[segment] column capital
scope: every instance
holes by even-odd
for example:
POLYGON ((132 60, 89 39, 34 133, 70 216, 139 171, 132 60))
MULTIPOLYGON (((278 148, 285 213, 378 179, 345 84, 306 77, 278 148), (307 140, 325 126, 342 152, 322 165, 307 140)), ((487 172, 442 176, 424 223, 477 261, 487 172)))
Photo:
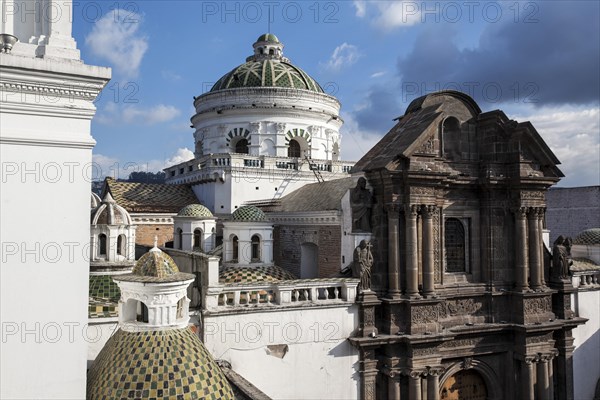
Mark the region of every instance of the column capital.
POLYGON ((421 208, 422 215, 424 219, 431 219, 436 211, 438 207, 435 205, 422 205, 421 208))
POLYGON ((405 213, 407 218, 416 218, 420 207, 419 205, 412 204, 414 205, 405 205, 405 213))
POLYGON ((403 206, 401 204, 397 203, 388 203, 384 205, 384 208, 387 213, 388 213, 388 217, 392 215, 390 214, 394 214, 399 215, 399 213, 403 208, 403 206))
POLYGON ((434 376, 434 377, 442 375, 445 371, 445 368, 441 366, 437 366, 433 367, 427 367, 427 374, 430 376, 434 376))
POLYGON ((528 211, 528 208, 526 207, 515 207, 510 210, 515 214, 516 218, 521 219, 525 219, 527 215, 528 211))

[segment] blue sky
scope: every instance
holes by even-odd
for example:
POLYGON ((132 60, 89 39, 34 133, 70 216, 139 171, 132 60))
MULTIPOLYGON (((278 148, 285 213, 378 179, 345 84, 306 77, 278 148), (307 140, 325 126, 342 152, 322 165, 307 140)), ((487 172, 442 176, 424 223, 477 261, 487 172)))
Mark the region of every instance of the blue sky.
POLYGON ((403 114, 412 98, 440 89, 459 89, 473 96, 484 111, 502 108, 509 117, 520 121, 531 120, 562 162, 561 168, 567 176, 560 186, 600 185, 600 12, 598 3, 589 1, 516 2, 474 1, 338 1, 271 1, 248 2, 176 1, 74 1, 74 35, 86 63, 113 67, 113 78, 97 102, 98 112, 93 124, 93 135, 97 141, 94 158, 104 174, 125 177, 134 169, 156 171, 170 164, 190 159, 193 140, 189 119, 193 114, 192 97, 204 93, 224 74, 244 61, 252 52, 252 42, 268 29, 269 9, 271 17, 271 29, 285 45, 284 54, 313 77, 342 103, 343 128, 342 157, 348 160, 357 160, 393 126, 392 119, 403 114))

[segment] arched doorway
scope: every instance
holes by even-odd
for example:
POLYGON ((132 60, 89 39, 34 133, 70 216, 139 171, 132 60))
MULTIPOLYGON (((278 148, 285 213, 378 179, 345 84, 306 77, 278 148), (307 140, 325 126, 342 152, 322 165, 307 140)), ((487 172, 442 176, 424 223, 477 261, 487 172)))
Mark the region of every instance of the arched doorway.
POLYGON ((440 394, 440 400, 461 400, 465 399, 474 400, 488 400, 488 392, 486 384, 482 376, 475 369, 468 369, 459 371, 449 377, 442 386, 440 394))

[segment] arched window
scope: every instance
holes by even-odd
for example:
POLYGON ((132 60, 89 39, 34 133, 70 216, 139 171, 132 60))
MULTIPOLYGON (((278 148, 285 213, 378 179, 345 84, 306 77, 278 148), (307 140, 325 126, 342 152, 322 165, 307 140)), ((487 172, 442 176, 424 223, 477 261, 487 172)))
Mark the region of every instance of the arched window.
POLYGON ((232 262, 238 262, 238 257, 239 249, 238 242, 238 238, 237 236, 233 236, 232 241, 232 262))
POLYGON ((196 229, 194 230, 193 241, 193 250, 195 251, 202 248, 202 238, 203 234, 201 229, 196 229))
POLYGON ((300 144, 297 140, 293 139, 289 141, 288 153, 288 157, 293 157, 297 158, 301 157, 301 148, 300 144))
POLYGON ((126 236, 123 234, 122 234, 118 236, 117 241, 117 254, 120 255, 126 255, 126 236))
POLYGON ((178 249, 182 250, 183 246, 183 233, 181 228, 178 228, 177 231, 178 245, 178 249))
POLYGON ((235 145, 235 151, 236 153, 247 154, 249 153, 248 144, 248 140, 243 138, 237 141, 235 145))
POLYGON ((465 229, 462 222, 456 218, 448 218, 445 222, 445 248, 446 272, 452 273, 457 272, 466 272, 466 240, 465 229))
POLYGON ((251 239, 251 261, 253 262, 257 262, 261 261, 260 237, 257 235, 253 235, 251 239))
POLYGON ((183 310, 184 305, 185 297, 183 297, 178 301, 177 306, 176 319, 180 319, 184 317, 184 308, 183 310))
POLYGON ((148 308, 143 302, 139 301, 137 303, 137 310, 136 321, 141 322, 148 323, 149 321, 148 312, 148 308))
POLYGON ((270 49, 269 52, 270 55, 274 55, 275 53, 274 49, 270 49))
POLYGON ((443 154, 451 158, 460 158, 460 122, 455 117, 449 117, 444 120, 442 127, 442 136, 443 154))
POLYGON ((107 252, 107 238, 105 234, 100 234, 98 237, 98 255, 101 256, 106 256, 107 252))

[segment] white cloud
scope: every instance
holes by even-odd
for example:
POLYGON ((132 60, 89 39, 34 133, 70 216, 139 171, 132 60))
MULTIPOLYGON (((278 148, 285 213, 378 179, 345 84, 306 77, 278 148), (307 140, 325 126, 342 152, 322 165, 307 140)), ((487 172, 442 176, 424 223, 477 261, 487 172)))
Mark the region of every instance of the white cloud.
POLYGON ((341 148, 341 159, 347 161, 358 161, 382 138, 382 134, 362 129, 360 129, 352 114, 342 112, 341 116, 344 120, 344 124, 341 129, 343 137, 341 148))
POLYGON ((188 161, 194 158, 193 152, 186 148, 178 148, 174 154, 168 158, 162 160, 157 159, 146 161, 122 161, 116 158, 100 154, 93 154, 93 167, 90 173, 93 180, 102 180, 106 175, 118 179, 127 179, 131 172, 159 172, 168 167, 177 164, 188 161))
POLYGON ((555 154, 562 164, 558 166, 565 175, 559 185, 566 187, 596 185, 600 184, 600 108, 596 107, 550 106, 525 111, 522 115, 511 117, 518 121, 530 121, 555 154))
POLYGON ((378 78, 383 76, 387 73, 384 71, 380 71, 376 72, 370 75, 371 78, 378 78))
POLYGON ((327 68, 333 71, 339 71, 343 67, 349 66, 355 63, 359 59, 361 55, 358 50, 359 49, 355 46, 345 42, 335 48, 332 55, 326 64, 327 68))
POLYGON ((99 123, 107 125, 125 124, 138 125, 148 125, 166 122, 178 117, 181 113, 178 109, 170 105, 159 104, 149 108, 145 108, 133 105, 129 105, 118 107, 116 103, 111 103, 98 112, 95 120, 99 123))
POLYGON ((148 38, 142 35, 138 32, 142 19, 141 15, 124 10, 119 9, 115 9, 105 15, 95 23, 91 31, 85 38, 85 42, 90 48, 93 54, 108 61, 114 67, 117 72, 125 77, 130 78, 137 77, 142 59, 148 48, 148 38))
POLYGON ((161 70, 161 75, 164 79, 175 82, 181 80, 182 78, 180 75, 172 71, 168 70, 163 70, 162 72, 161 70))
POLYGON ((357 0, 353 1, 353 4, 356 9, 356 16, 360 18, 364 17, 366 14, 366 2, 363 0, 357 0))
MULTIPOLYGON (((369 2, 358 0, 353 3, 356 10, 356 16, 362 18, 366 16, 369 8, 373 10, 371 22, 376 28, 387 31, 403 26, 411 26, 422 21, 421 9, 427 6, 422 2, 416 2, 412 0, 390 1, 369 1, 369 2)), ((434 12, 438 12, 439 7, 435 7, 434 12)))

